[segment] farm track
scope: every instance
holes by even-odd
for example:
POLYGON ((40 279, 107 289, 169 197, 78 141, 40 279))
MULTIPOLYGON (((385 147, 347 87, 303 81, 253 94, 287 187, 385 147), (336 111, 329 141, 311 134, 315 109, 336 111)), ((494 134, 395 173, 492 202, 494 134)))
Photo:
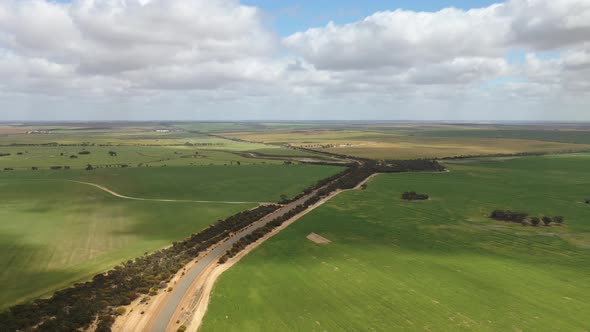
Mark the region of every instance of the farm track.
POLYGON ((211 203, 234 204, 271 204, 267 202, 251 202, 229 201, 218 201, 196 200, 187 200, 167 199, 163 199, 143 198, 133 197, 120 194, 112 190, 98 184, 93 183, 74 180, 65 180, 71 182, 82 184, 94 187, 106 192, 116 197, 124 199, 143 201, 168 202, 194 203, 211 203))

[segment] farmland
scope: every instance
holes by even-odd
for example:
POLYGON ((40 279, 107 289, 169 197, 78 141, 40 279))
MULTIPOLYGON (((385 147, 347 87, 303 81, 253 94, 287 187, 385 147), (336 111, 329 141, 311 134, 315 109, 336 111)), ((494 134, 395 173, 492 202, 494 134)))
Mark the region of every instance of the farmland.
POLYGON ((337 159, 312 150, 376 159, 403 159, 523 153, 542 153, 548 155, 523 157, 502 156, 444 161, 451 173, 381 174, 371 179, 367 187, 338 195, 259 246, 219 278, 201 329, 205 331, 316 330, 462 329, 467 330, 581 330, 590 323, 582 317, 590 308, 584 298, 589 296, 590 226, 585 222, 588 215, 590 152, 566 153, 590 150, 586 126, 478 126, 464 125, 268 123, 224 123, 128 124, 79 124, 0 127, 0 250, 0 282, 5 286, 0 294, 1 308, 47 296, 74 283, 84 281, 123 262, 165 248, 229 216, 262 204, 293 196, 322 179, 341 171, 341 166, 308 165, 306 161, 325 162, 337 159), (532 216, 565 216, 565 226, 535 227, 494 220, 487 216, 496 209, 527 212, 532 216), (416 192, 426 199, 413 201, 400 199, 405 192, 416 192))
POLYGON ((542 153, 557 153, 590 150, 590 135, 586 128, 564 130, 553 127, 541 128, 513 129, 444 125, 431 126, 421 125, 380 127, 362 126, 347 128, 324 128, 288 130, 279 129, 249 132, 230 132, 219 134, 225 137, 234 138, 257 142, 296 146, 365 158, 385 159, 439 158, 471 155, 510 154, 527 152, 542 153))
POLYGON ((283 196, 292 197, 308 186, 339 171, 340 167, 286 164, 281 160, 241 157, 242 152, 254 152, 258 155, 271 155, 277 150, 287 156, 312 155, 265 145, 238 142, 187 132, 154 133, 152 127, 147 126, 85 129, 64 126, 56 129, 36 127, 0 131, 0 152, 10 154, 0 158, 0 245, 3 253, 0 259, 0 281, 3 286, 0 298, 1 308, 42 296, 50 295, 53 291, 87 279, 124 261, 167 246, 205 228, 216 221, 265 202, 276 202, 283 196), (207 203, 146 201, 123 199, 87 184, 72 182, 72 180, 101 185, 121 195, 147 199, 203 201, 207 203), (38 134, 25 134, 32 130, 43 132, 38 134), (93 166, 93 170, 85 170, 88 164, 93 166), (50 170, 53 165, 63 168, 50 170))
POLYGON ((574 331, 587 329, 590 291, 590 227, 587 222, 590 211, 581 201, 588 195, 590 159, 588 154, 479 160, 449 163, 450 174, 403 174, 381 175, 369 181, 367 189, 343 193, 306 216, 263 244, 222 276, 215 287, 201 331, 309 330, 489 330, 574 331), (486 216, 497 207, 528 212, 533 215, 564 215, 567 226, 529 227, 492 220, 486 216), (412 202, 400 200, 401 193, 409 190, 429 194, 431 200, 412 202), (321 246, 305 238, 314 232, 332 242, 321 246))

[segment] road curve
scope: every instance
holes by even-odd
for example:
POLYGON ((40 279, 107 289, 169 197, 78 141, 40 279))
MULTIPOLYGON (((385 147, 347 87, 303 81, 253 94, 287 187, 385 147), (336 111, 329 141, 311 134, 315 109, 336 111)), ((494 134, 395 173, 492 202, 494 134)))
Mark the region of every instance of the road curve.
POLYGON ((217 201, 195 200, 187 200, 167 199, 163 199, 141 198, 128 196, 120 194, 105 187, 94 183, 85 182, 81 181, 73 180, 65 180, 67 181, 87 185, 97 188, 106 192, 116 197, 132 200, 146 201, 165 202, 174 202, 197 203, 212 203, 235 204, 271 204, 267 202, 251 202, 229 201, 217 201))
POLYGON ((300 198, 299 199, 280 208, 274 212, 264 217, 216 247, 200 259, 175 286, 160 309, 148 323, 149 331, 156 332, 162 332, 166 330, 177 308, 192 284, 205 270, 211 264, 217 261, 232 245, 245 236, 262 227, 276 218, 285 214, 304 202, 317 192, 313 192, 300 198))

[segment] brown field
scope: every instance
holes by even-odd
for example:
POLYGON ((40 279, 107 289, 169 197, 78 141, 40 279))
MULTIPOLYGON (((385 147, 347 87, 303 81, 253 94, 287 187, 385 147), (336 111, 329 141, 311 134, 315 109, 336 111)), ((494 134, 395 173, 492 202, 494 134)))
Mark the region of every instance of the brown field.
POLYGON ((416 136, 409 130, 390 131, 386 132, 351 130, 298 130, 296 131, 286 131, 225 133, 223 136, 251 141, 279 144, 285 144, 358 157, 378 159, 402 159, 425 158, 437 158, 467 155, 511 154, 526 152, 559 152, 586 151, 590 150, 590 144, 580 144, 545 141, 530 139, 457 137, 440 137, 416 136))
POLYGON ((0 135, 7 134, 21 134, 26 133, 26 132, 31 129, 19 127, 4 127, 0 126, 0 135))

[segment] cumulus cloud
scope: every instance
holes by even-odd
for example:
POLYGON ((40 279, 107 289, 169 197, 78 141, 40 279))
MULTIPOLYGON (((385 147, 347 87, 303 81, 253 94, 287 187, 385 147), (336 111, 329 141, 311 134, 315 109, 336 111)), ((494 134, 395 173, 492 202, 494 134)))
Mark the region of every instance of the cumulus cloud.
POLYGON ((117 1, 79 0, 69 4, 51 2, 40 0, 8 0, 0 3, 0 46, 3 50, 0 67, 11 67, 15 60, 21 63, 19 73, 11 73, 16 80, 21 82, 30 80, 32 76, 47 74, 48 78, 63 78, 64 71, 80 80, 97 81, 97 76, 127 81, 126 87, 140 89, 145 86, 152 88, 159 82, 164 82, 168 87, 199 88, 217 88, 225 82, 229 82, 253 75, 248 73, 257 61, 261 64, 272 54, 275 46, 275 36, 261 25, 259 9, 242 5, 236 0, 191 1, 175 0, 121 0, 117 1), (36 65, 40 73, 30 70, 36 65))
POLYGON ((0 96, 19 95, 22 101, 32 99, 39 95, 77 99, 86 97, 106 101, 138 99, 144 101, 152 97, 161 100, 188 99, 210 106, 246 100, 257 107, 270 99, 274 110, 279 102, 307 101, 311 106, 337 101, 345 105, 356 105, 361 101, 387 108, 387 103, 418 105, 417 101, 432 99, 435 106, 453 105, 462 100, 476 98, 491 105, 493 99, 562 98, 587 96, 590 89, 590 2, 585 0, 511 0, 482 8, 467 10, 448 8, 435 12, 400 10, 377 12, 363 19, 347 24, 329 23, 325 26, 298 32, 280 39, 263 21, 264 10, 232 0, 74 0, 68 4, 45 0, 0 0, 0 96), (510 58, 511 52, 528 54, 522 59, 510 58))
POLYGON ((283 40, 283 44, 319 68, 337 70, 359 69, 392 66, 409 66, 449 61, 456 58, 477 57, 501 58, 508 47, 522 47, 533 51, 553 49, 588 41, 590 34, 590 2, 581 0, 544 1, 538 0, 512 0, 506 3, 496 4, 482 9, 464 10, 450 8, 435 12, 419 12, 399 10, 376 13, 360 21, 342 25, 336 25, 331 22, 326 26, 292 34, 283 40))

